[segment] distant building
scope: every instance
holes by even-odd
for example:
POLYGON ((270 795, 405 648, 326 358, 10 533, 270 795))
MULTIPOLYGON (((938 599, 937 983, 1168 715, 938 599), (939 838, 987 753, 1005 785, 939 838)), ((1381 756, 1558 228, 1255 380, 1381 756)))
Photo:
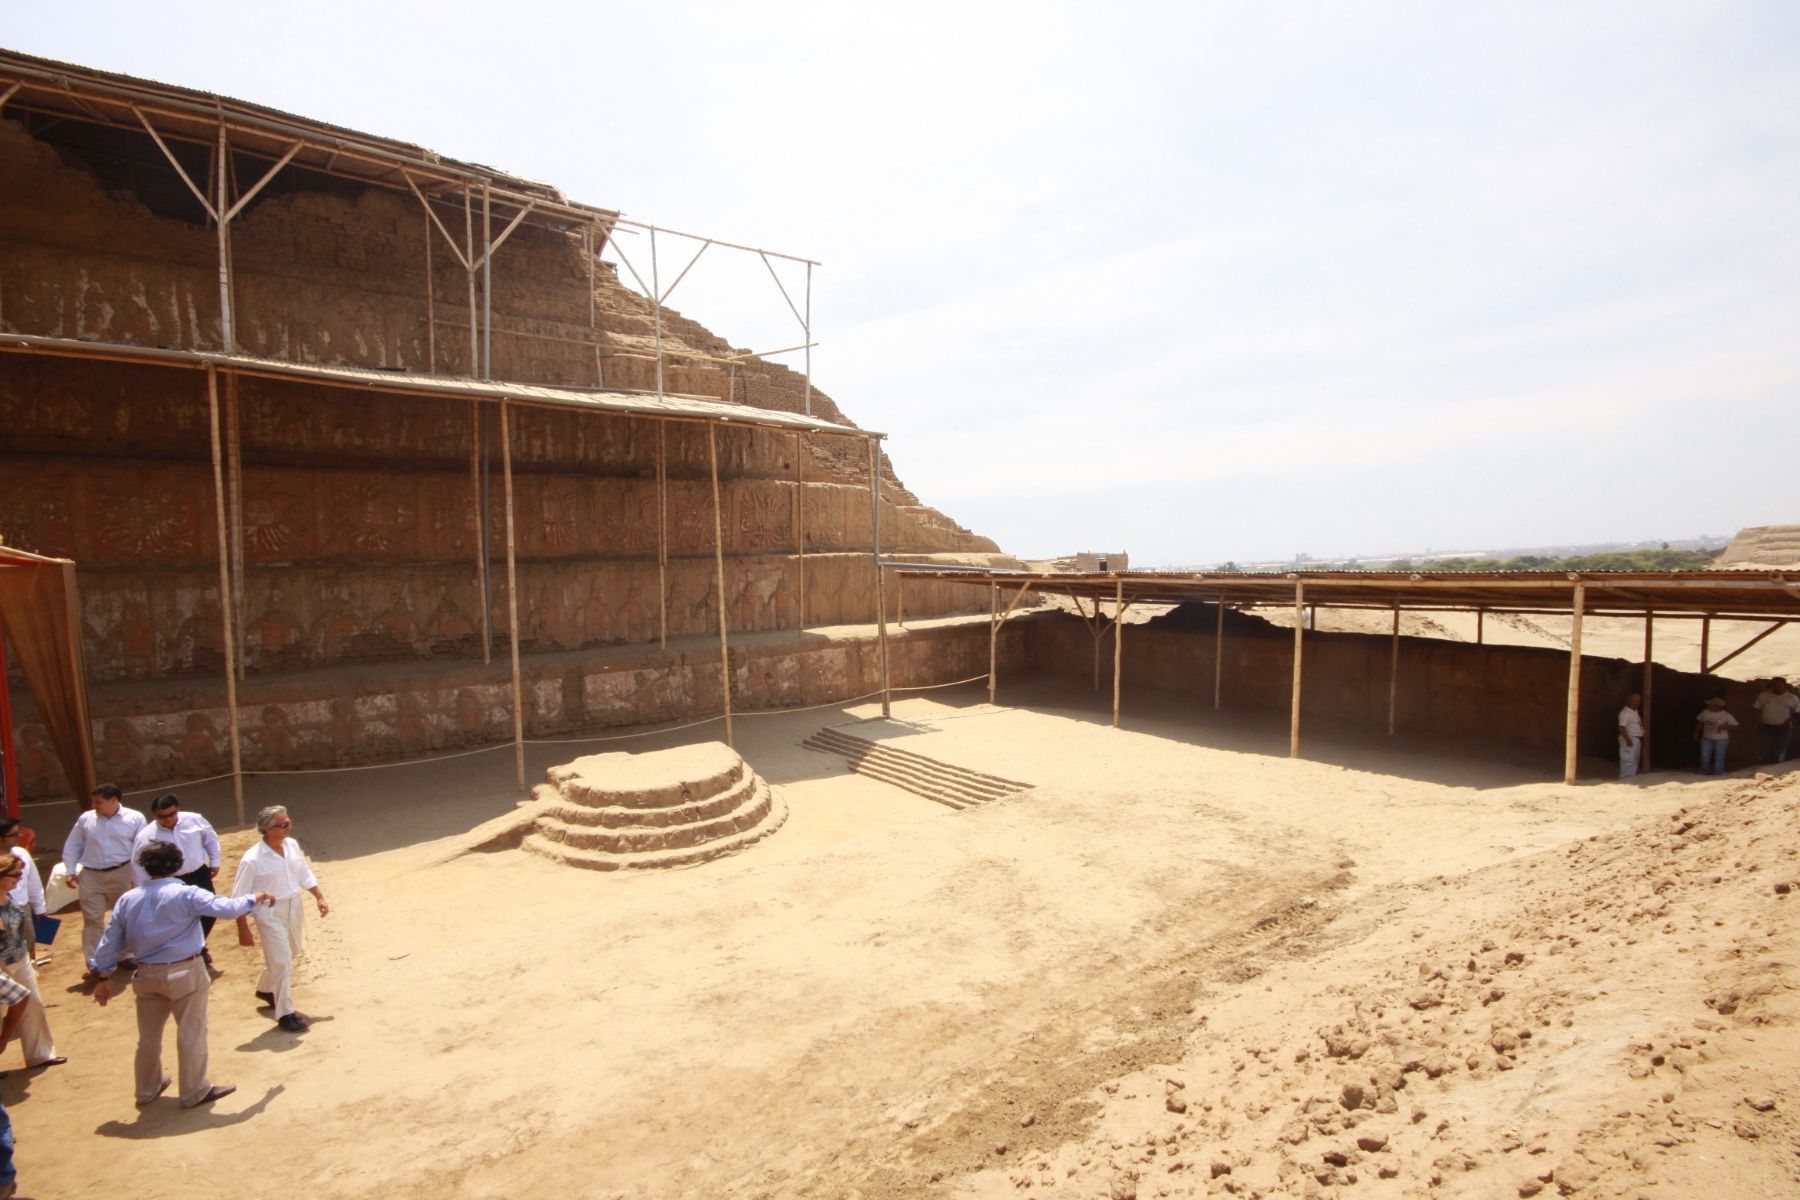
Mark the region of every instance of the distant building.
POLYGON ((1114 552, 1081 552, 1076 555, 1074 570, 1080 573, 1097 573, 1120 572, 1128 570, 1129 559, 1127 553, 1123 551, 1114 552))

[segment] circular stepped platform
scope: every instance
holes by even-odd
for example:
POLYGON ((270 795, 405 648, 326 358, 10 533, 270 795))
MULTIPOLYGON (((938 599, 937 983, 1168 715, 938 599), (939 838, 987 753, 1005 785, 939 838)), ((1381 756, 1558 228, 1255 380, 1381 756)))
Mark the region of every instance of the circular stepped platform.
POLYGON ((546 771, 546 780, 518 810, 472 831, 464 849, 495 849, 515 846, 566 864, 596 870, 638 869, 691 865, 743 849, 776 831, 788 816, 784 800, 732 750, 720 742, 641 753, 609 753, 583 757, 546 771))

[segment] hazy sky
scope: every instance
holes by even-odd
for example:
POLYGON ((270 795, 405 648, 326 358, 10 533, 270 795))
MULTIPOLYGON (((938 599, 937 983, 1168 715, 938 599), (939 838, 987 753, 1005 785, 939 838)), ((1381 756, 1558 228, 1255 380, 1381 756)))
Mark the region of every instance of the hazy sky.
MULTIPOLYGON (((570 196, 645 220, 821 260, 813 290, 815 380, 861 425, 886 431, 899 475, 928 502, 1025 556, 1125 547, 1136 565, 1683 536, 1800 520, 1794 455, 1800 395, 1800 3, 1744 2, 994 4, 411 4, 46 4, 0 0, 0 45, 273 105, 554 183, 570 196)), ((744 347, 786 347, 800 332, 759 262, 709 254, 669 302, 744 347)))

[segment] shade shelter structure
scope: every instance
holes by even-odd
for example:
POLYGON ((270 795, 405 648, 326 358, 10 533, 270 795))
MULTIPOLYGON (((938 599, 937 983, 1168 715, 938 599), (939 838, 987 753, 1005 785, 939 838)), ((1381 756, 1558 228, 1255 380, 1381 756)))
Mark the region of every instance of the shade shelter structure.
MULTIPOLYGON (((1548 572, 1403 572, 1305 571, 1279 573, 1145 572, 1082 574, 979 571, 888 562, 909 576, 1000 591, 1027 589, 1091 604, 1097 617, 1103 604, 1112 604, 1115 617, 1134 605, 1214 604, 1221 609, 1217 637, 1223 639, 1223 609, 1293 606, 1295 618, 1290 717, 1290 756, 1299 757, 1307 614, 1326 607, 1392 612, 1394 652, 1390 664, 1388 730, 1394 732, 1399 664, 1399 616, 1403 612, 1495 614, 1568 615, 1572 620, 1564 761, 1565 783, 1575 782, 1580 706, 1582 620, 1586 617, 1641 618, 1646 625, 1642 691, 1646 719, 1651 708, 1651 661, 1655 620, 1702 621, 1701 673, 1712 673, 1781 627, 1800 620, 1800 581, 1778 571, 1548 572), (1713 658, 1709 634, 1714 620, 1764 622, 1764 629, 1720 657, 1713 658)), ((1123 697, 1116 626, 1113 721, 1119 723, 1123 697)), ((1216 658, 1214 694, 1217 707, 1219 692, 1216 658)))
POLYGON ((6 681, 8 642, 34 701, 55 753, 78 803, 85 804, 96 783, 80 632, 80 614, 74 562, 47 557, 0 544, 0 687, 0 753, 4 753, 4 776, 8 816, 18 817, 19 786, 10 697, 6 681))

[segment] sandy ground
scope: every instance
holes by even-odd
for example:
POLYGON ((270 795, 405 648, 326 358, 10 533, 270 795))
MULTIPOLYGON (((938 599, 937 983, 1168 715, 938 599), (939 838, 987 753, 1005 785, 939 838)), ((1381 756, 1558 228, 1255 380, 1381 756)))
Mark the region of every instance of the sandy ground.
MULTIPOLYGON (((1047 683, 1003 686, 1001 709, 970 687, 899 701, 889 722, 866 706, 740 721, 737 746, 792 807, 787 827, 742 854, 679 872, 611 875, 572 870, 517 850, 456 856, 456 836, 515 803, 507 751, 432 765, 254 781, 250 804, 288 803, 335 911, 311 922, 296 998, 315 1023, 308 1035, 282 1034, 253 1005, 255 954, 214 933, 222 974, 212 993, 213 1078, 242 1090, 208 1110, 131 1106, 132 1007, 97 1008, 77 985, 78 917, 47 969, 45 989, 65 1066, 0 1082, 17 1129, 23 1195, 188 1195, 199 1174, 262 1197, 1206 1196, 1794 1196, 1800 1189, 1800 925, 1778 884, 1800 883, 1800 775, 1709 780, 1674 774, 1564 788, 1542 766, 1472 760, 1419 744, 1309 743, 1313 761, 1278 758, 1286 730, 1198 715, 1171 698, 1139 697, 1114 731, 1093 693, 1047 683), (1037 786, 1015 797, 958 813, 861 777, 798 743, 820 725, 849 723, 857 734, 1037 786)), ((191 807, 227 818, 230 794, 212 784, 186 793, 191 807)), ((531 771, 602 748, 532 747, 531 771)), ((228 871, 250 834, 228 837, 228 871)))

